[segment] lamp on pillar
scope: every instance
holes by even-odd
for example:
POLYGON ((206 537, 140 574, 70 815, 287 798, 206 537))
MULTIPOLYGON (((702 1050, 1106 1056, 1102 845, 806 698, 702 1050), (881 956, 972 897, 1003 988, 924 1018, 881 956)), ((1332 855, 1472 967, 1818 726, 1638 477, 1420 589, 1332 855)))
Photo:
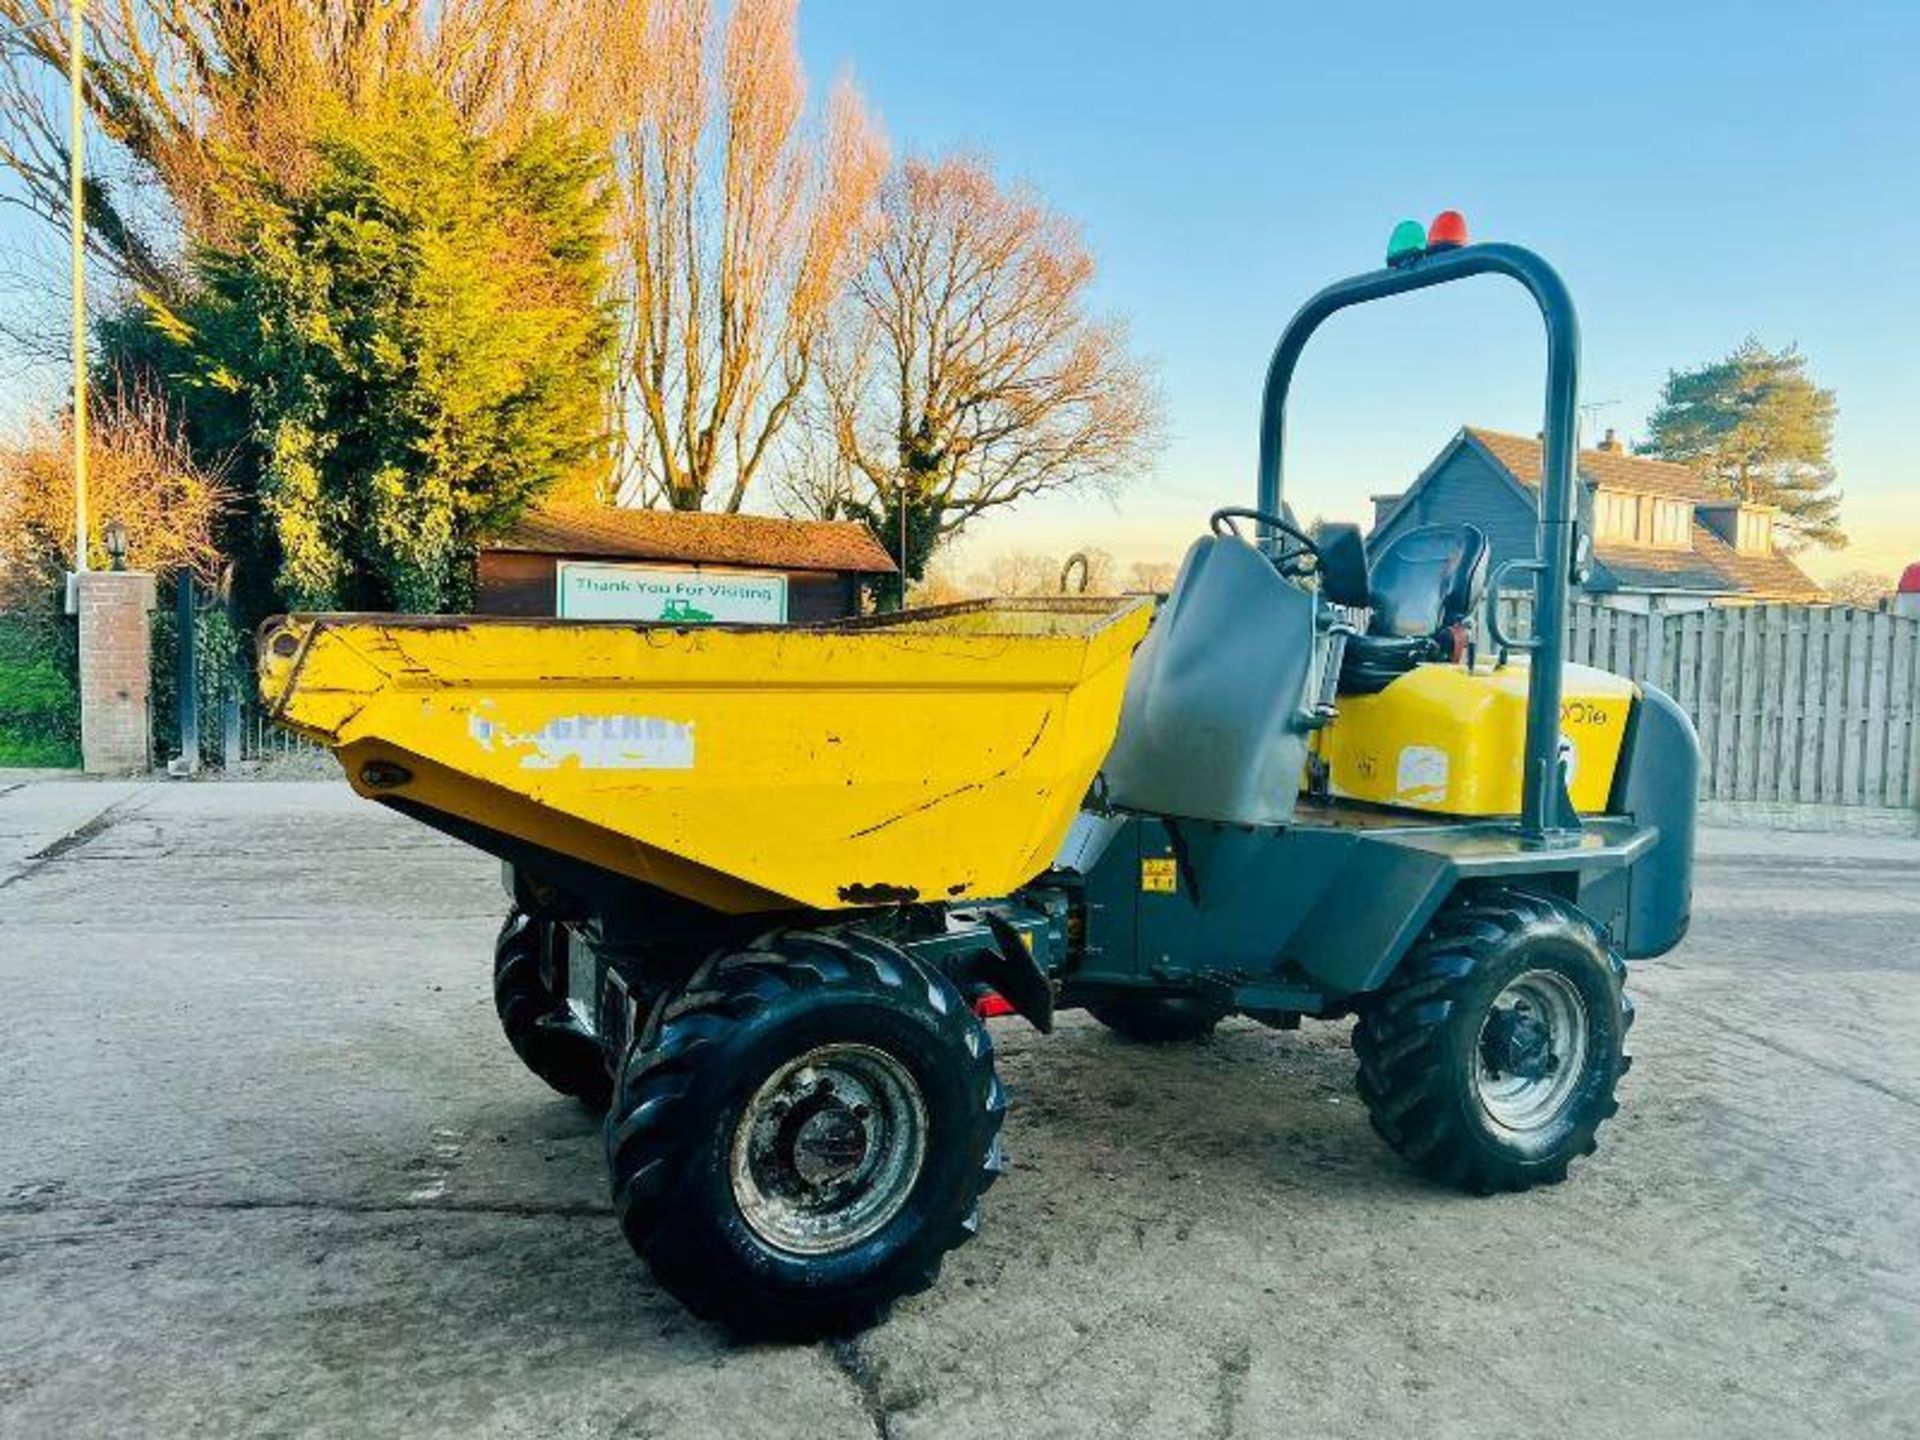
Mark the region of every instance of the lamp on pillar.
POLYGON ((102 542, 108 556, 111 570, 115 572, 123 572, 127 569, 128 537, 126 527, 118 518, 107 520, 102 530, 102 542))

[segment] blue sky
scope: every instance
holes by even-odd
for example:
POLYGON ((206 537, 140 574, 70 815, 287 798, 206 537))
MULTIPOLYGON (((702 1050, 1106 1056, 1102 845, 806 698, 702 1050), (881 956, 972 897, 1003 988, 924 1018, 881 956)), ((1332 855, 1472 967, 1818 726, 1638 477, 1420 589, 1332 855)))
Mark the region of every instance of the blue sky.
MULTIPOLYGON (((1920 261, 1920 108, 1910 99, 1920 3, 1701 3, 1288 5, 1220 0, 802 0, 803 41, 818 92, 851 68, 900 151, 978 151, 1081 221, 1101 264, 1099 304, 1122 317, 1162 377, 1171 440, 1156 471, 1129 484, 1118 500, 1062 496, 984 522, 960 552, 961 573, 999 551, 1104 547, 1125 560, 1176 558, 1214 506, 1251 502, 1259 388, 1268 352, 1293 308, 1322 282, 1377 265, 1393 222, 1459 207, 1477 236, 1532 244, 1562 268, 1581 307, 1590 440, 1609 425, 1636 436, 1668 369, 1720 356, 1751 334, 1774 346, 1796 341, 1840 401, 1837 449, 1854 549, 1808 562, 1820 574, 1920 560, 1920 261)), ((1401 488, 1463 421, 1531 433, 1539 424, 1542 361, 1538 322, 1519 290, 1490 279, 1339 317, 1309 350, 1296 391, 1288 494, 1303 514, 1364 519, 1368 494, 1401 488)), ((30 414, 58 387, 59 374, 0 371, 0 420, 30 414)), ((25 247, 57 256, 57 240, 0 211, 0 249, 15 270, 25 247)))
MULTIPOLYGON (((973 564, 998 550, 1103 546, 1126 559, 1175 557, 1215 505, 1250 502, 1260 380, 1269 350, 1294 306, 1326 280, 1377 265, 1393 221, 1458 207, 1477 235, 1533 245, 1563 270, 1582 310, 1586 398, 1591 439, 1608 425, 1637 436, 1667 370, 1722 355, 1751 333, 1771 345, 1797 342, 1840 401, 1837 449, 1854 552, 1812 562, 1822 573, 1920 558, 1920 343, 1920 124, 1912 94, 1920 5, 1743 3, 1305 6, 1198 0, 1145 4, 1012 0, 805 0, 802 38, 818 85, 850 66, 900 150, 975 149, 1082 221, 1101 264, 1100 303, 1124 317, 1162 375, 1172 438, 1157 472, 1130 485, 1118 502, 1058 498, 984 524, 962 553, 973 564)), ((1400 488, 1463 421, 1530 433, 1539 426, 1542 362, 1538 323, 1519 289, 1489 279, 1338 318, 1305 357, 1294 410, 1289 494, 1301 512, 1362 519, 1368 493, 1400 488)))

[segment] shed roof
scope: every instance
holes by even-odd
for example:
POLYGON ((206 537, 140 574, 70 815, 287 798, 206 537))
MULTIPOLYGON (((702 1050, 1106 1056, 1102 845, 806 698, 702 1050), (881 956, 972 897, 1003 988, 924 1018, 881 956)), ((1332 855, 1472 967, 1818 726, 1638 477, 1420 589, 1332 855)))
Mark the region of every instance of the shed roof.
POLYGON ((491 550, 586 558, 608 557, 644 561, 863 574, 894 574, 898 567, 867 528, 858 522, 785 519, 753 515, 655 510, 573 504, 551 506, 529 513, 508 534, 487 546, 491 550))

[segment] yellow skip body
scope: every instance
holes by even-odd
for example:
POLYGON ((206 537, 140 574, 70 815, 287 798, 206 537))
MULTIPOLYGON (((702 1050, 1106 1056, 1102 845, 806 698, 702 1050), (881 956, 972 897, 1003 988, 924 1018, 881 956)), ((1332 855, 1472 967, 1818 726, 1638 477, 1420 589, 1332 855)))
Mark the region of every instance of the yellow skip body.
POLYGON ((576 857, 728 913, 1001 895, 1018 888, 1051 862, 1114 735, 1130 655, 1152 616, 1146 600, 976 602, 873 623, 817 628, 702 627, 386 616, 291 616, 262 636, 261 691, 275 719, 335 749, 355 790, 576 857))
MULTIPOLYGON (((1453 816, 1510 816, 1520 810, 1528 673, 1524 661, 1497 667, 1484 661, 1471 671, 1460 665, 1422 664, 1376 694, 1340 697, 1338 717, 1316 736, 1315 750, 1327 766, 1333 796, 1453 816)), ((1584 665, 1565 666, 1561 730, 1571 769, 1570 794, 1577 810, 1587 814, 1605 811, 1637 689, 1629 680, 1584 665)))

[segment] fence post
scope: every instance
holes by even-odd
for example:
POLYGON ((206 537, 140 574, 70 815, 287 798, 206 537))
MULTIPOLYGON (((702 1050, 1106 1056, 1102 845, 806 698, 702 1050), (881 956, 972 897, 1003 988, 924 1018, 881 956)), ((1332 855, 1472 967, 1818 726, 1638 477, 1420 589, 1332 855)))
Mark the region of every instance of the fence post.
POLYGON ((169 767, 170 773, 191 775, 198 771, 200 763, 198 693, 197 611, 193 575, 183 567, 177 574, 175 700, 179 737, 179 756, 169 767))
POLYGON ((1802 770, 1808 711, 1809 683, 1807 657, 1810 621, 1809 614, 1800 607, 1783 607, 1784 623, 1782 702, 1778 765, 1774 790, 1776 800, 1791 803, 1797 799, 1804 784, 1802 770))
POLYGON ((222 767, 230 775, 237 773, 243 758, 242 721, 240 696, 237 686, 229 684, 222 703, 222 767))
POLYGON ((1846 612, 1847 668, 1845 678, 1845 714, 1842 724, 1841 787, 1840 800, 1843 804, 1863 804, 1868 720, 1869 669, 1871 646, 1871 618, 1867 613, 1849 608, 1846 612))
POLYGON ((1897 783, 1889 778, 1889 803, 1897 807, 1920 809, 1920 623, 1900 616, 1894 616, 1894 665, 1891 692, 1898 714, 1896 720, 1897 733, 1890 741, 1890 760, 1902 768, 1897 783))
POLYGON ((1908 632, 1910 659, 1909 663, 1907 771, 1905 800, 1908 807, 1920 812, 1920 622, 1914 622, 1908 632))
POLYGON ((1825 713, 1825 693, 1822 687, 1825 663, 1826 635, 1823 610, 1814 606, 1805 612, 1805 634, 1801 654, 1801 704, 1797 782, 1794 798, 1800 803, 1815 803, 1819 796, 1822 733, 1825 713))
POLYGON ((1664 613, 1659 596, 1650 596, 1647 617, 1648 626, 1645 653, 1645 667, 1644 682, 1665 690, 1664 677, 1665 653, 1664 613))

